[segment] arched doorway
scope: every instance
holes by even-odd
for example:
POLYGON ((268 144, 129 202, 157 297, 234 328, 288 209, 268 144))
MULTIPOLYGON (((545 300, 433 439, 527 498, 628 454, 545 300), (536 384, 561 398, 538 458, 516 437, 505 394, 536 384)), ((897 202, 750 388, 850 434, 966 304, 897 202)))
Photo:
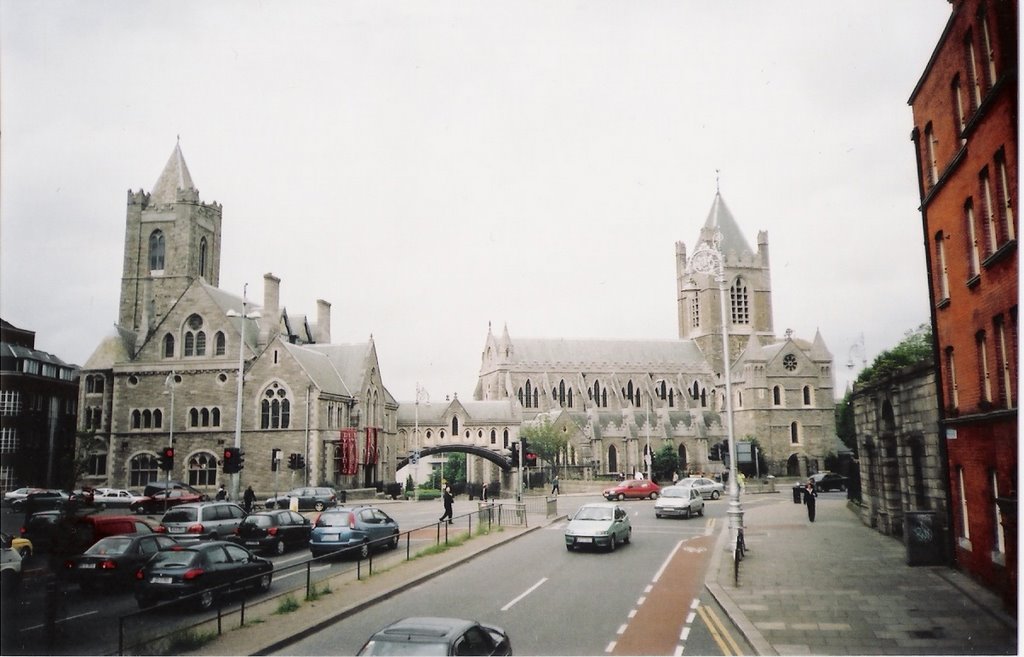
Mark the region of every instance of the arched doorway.
POLYGON ((681 444, 678 447, 678 457, 679 471, 682 473, 686 473, 688 469, 687 456, 687 451, 685 445, 681 444))
POLYGON ((608 471, 613 473, 618 472, 617 453, 616 447, 614 445, 610 445, 608 449, 607 460, 607 465, 608 471))
POLYGON ((787 476, 800 476, 800 466, 799 459, 797 454, 793 454, 788 458, 786 466, 787 476))

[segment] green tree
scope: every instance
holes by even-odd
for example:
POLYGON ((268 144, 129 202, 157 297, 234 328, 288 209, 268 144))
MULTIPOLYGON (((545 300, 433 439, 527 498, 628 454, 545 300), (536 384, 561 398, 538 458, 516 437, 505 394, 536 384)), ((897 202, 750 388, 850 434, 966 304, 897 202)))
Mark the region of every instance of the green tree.
POLYGON ((457 482, 466 482, 466 454, 455 452, 449 454, 443 468, 443 476, 449 483, 453 485, 457 482))
POLYGON ((871 382, 892 374, 905 367, 923 362, 933 357, 934 342, 930 324, 921 324, 915 329, 907 331, 900 343, 891 349, 884 351, 877 356, 870 366, 864 369, 857 378, 857 383, 871 382))
POLYGON ((549 464, 557 471, 558 461, 558 455, 562 453, 568 442, 568 436, 563 432, 557 430, 548 420, 544 419, 538 424, 532 424, 522 427, 520 431, 520 438, 526 440, 528 445, 527 450, 536 454, 538 458, 549 464))
POLYGON ((857 448, 856 432, 852 405, 850 402, 850 394, 848 393, 843 399, 836 403, 834 411, 835 412, 836 432, 838 437, 845 446, 850 449, 856 454, 857 448))
POLYGON ((653 479, 663 483, 671 482, 673 474, 677 472, 679 468, 679 462, 678 455, 673 445, 665 444, 654 453, 652 463, 653 479))

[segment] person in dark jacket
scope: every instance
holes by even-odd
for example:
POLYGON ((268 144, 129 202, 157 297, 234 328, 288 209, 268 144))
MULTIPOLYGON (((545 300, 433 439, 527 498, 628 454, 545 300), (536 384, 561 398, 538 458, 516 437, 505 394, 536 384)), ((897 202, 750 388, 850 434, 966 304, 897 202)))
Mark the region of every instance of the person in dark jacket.
POLYGON ((447 518, 448 524, 453 524, 453 503, 454 499, 450 485, 445 481, 442 487, 442 496, 444 507, 444 513, 439 520, 439 522, 443 522, 447 518))
POLYGON ((251 513, 255 504, 256 496, 250 484, 246 489, 243 495, 243 507, 246 513, 251 513))
POLYGON ((808 481, 803 492, 803 501, 807 508, 808 518, 810 522, 814 522, 815 518, 815 510, 817 493, 814 486, 813 482, 808 481))

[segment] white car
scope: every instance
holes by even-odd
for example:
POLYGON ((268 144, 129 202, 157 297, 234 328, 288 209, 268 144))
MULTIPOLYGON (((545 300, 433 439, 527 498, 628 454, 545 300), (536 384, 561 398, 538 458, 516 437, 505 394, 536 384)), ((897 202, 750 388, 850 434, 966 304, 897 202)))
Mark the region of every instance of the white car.
POLYGON ((681 516, 688 519, 693 515, 703 516, 704 506, 704 501, 702 496, 696 488, 680 486, 670 486, 661 489, 661 495, 655 502, 655 514, 656 518, 681 516))
POLYGON ((602 547, 613 552, 619 543, 629 544, 631 537, 631 525, 627 512, 616 503, 591 503, 583 506, 571 517, 564 534, 566 549, 570 551, 583 547, 602 547))
POLYGON ((142 499, 142 496, 135 492, 123 489, 101 488, 95 489, 93 498, 94 504, 102 504, 106 506, 121 506, 128 507, 132 502, 142 499))
POLYGON ((31 487, 22 487, 15 490, 5 493, 3 499, 4 502, 9 504, 15 501, 25 499, 29 494, 42 491, 43 489, 31 487))
POLYGON ((714 481, 710 479, 697 477, 699 478, 688 478, 680 480, 674 484, 675 486, 696 488, 705 499, 717 500, 724 494, 724 484, 714 481))

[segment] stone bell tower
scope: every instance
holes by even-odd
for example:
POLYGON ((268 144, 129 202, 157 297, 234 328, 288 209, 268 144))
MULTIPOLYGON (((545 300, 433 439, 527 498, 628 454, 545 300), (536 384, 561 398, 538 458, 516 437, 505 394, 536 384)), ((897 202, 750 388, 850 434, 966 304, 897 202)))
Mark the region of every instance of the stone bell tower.
MULTIPOLYGON (((756 252, 751 248, 720 194, 716 192, 712 207, 694 247, 704 243, 717 244, 724 260, 726 311, 730 341, 730 355, 735 360, 752 335, 757 335, 764 344, 774 340, 768 243, 767 232, 759 232, 756 252)), ((685 243, 676 242, 677 293, 679 337, 696 341, 716 371, 722 372, 722 320, 719 282, 714 274, 702 274, 691 271, 685 243)))
POLYGON ((222 206, 214 202, 210 204, 201 202, 178 143, 175 147, 164 169, 150 193, 128 190, 123 270, 118 324, 123 333, 134 333, 136 344, 142 344, 158 321, 163 317, 192 281, 199 277, 216 288, 219 282, 222 206))

